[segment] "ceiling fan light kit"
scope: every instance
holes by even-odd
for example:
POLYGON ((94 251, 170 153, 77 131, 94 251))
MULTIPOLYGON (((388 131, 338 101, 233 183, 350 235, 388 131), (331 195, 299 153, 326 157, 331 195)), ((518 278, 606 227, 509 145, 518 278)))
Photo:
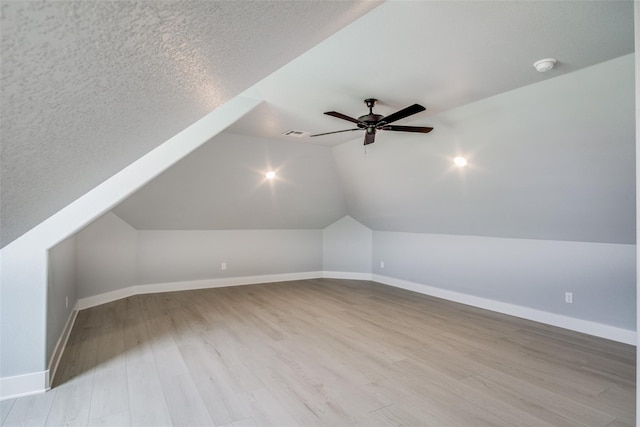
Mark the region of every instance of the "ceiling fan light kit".
POLYGON ((414 104, 387 116, 372 113, 373 108, 377 102, 377 99, 371 98, 363 100, 369 109, 369 113, 359 117, 357 119, 338 112, 333 111, 325 112, 324 114, 354 123, 358 126, 355 128, 318 134, 310 135, 310 137, 314 137, 350 131, 365 130, 364 146, 375 142, 375 136, 378 130, 423 133, 427 133, 433 130, 433 127, 406 126, 390 125, 394 122, 426 110, 426 108, 418 104, 414 104))

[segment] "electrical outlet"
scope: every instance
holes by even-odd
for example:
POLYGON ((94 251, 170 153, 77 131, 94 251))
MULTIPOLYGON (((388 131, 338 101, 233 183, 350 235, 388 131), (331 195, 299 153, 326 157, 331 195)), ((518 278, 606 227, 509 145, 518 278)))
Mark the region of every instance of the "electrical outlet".
POLYGON ((380 268, 383 269, 384 269, 385 265, 384 267, 384 261, 380 261, 380 268))
POLYGON ((571 292, 565 292, 565 302, 568 303, 573 303, 573 293, 571 292))
POLYGON ((228 263, 224 262, 222 263, 221 264, 221 270, 226 270, 227 266, 227 264, 228 263))

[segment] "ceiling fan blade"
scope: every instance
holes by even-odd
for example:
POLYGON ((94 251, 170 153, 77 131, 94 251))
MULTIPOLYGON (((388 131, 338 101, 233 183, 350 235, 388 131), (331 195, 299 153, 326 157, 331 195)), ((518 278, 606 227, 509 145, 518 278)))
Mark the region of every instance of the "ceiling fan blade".
POLYGON ((404 118, 423 111, 427 109, 419 104, 414 104, 383 118, 381 121, 387 124, 391 123, 404 118))
POLYGON ((400 131, 405 132, 428 133, 432 131, 434 129, 431 127, 405 126, 391 125, 390 125, 386 125, 380 128, 381 130, 400 131))
POLYGON ((361 122, 357 119, 348 116, 338 112, 332 111, 328 111, 330 112, 325 112, 324 114, 352 122, 357 124, 361 124, 361 122))
POLYGON ((375 142, 375 128, 373 132, 366 131, 368 132, 365 133, 364 144, 365 145, 367 145, 375 142))
POLYGON ((351 131, 362 130, 361 128, 355 128, 353 129, 349 129, 336 131, 323 133, 310 135, 308 136, 312 137, 322 136, 326 135, 338 133, 351 131))

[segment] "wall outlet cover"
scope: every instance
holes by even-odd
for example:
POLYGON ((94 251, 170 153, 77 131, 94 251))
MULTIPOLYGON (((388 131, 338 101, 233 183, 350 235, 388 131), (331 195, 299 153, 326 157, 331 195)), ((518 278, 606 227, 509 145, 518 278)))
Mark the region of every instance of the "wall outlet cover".
POLYGON ((568 303, 573 303, 573 293, 571 292, 565 292, 565 302, 568 303))

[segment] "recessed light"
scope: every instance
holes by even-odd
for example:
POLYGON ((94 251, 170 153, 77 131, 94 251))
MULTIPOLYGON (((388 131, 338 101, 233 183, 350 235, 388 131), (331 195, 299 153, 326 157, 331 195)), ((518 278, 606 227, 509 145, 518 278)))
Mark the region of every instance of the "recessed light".
POLYGON ((463 157, 455 157, 453 160, 454 164, 459 167, 463 167, 467 165, 468 164, 467 160, 463 157))
POLYGON ((276 172, 274 171, 270 171, 265 174, 265 175, 267 179, 271 180, 275 178, 276 174, 276 172))

